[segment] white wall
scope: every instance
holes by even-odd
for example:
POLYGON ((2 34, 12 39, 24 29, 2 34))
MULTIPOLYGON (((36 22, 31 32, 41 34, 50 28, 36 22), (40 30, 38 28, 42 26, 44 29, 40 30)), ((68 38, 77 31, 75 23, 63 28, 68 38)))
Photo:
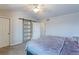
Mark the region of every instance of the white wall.
POLYGON ((11 21, 11 37, 10 41, 11 39, 10 43, 11 41, 11 45, 15 45, 21 43, 22 43, 23 39, 23 35, 22 37, 23 33, 22 22, 22 20, 17 19, 24 16, 23 15, 21 12, 10 12, 10 16, 9 14, 11 21))
POLYGON ((40 21, 42 22, 33 22, 33 32, 32 36, 33 34, 32 39, 37 39, 41 37, 45 36, 45 21, 40 21))
POLYGON ((45 21, 41 21, 40 24, 40 37, 42 37, 46 35, 46 32, 45 34, 46 31, 46 27, 45 29, 46 25, 45 21))
POLYGON ((73 36, 79 36, 79 12, 77 13, 76 13, 65 15, 52 18, 51 19, 51 20, 46 23, 46 35, 51 35, 64 36, 70 36, 68 37, 73 36))
POLYGON ((39 31, 41 31, 40 28, 40 23, 36 22, 37 23, 33 22, 33 30, 32 34, 33 32, 32 36, 33 34, 32 39, 36 39, 40 37, 41 32, 39 31))

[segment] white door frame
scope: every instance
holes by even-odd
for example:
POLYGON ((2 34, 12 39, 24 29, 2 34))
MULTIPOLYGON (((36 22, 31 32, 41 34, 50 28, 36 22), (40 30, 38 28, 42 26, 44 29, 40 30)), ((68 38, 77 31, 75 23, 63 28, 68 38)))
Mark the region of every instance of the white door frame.
POLYGON ((0 17, 0 18, 4 19, 8 19, 9 21, 9 34, 8 32, 9 38, 9 47, 11 43, 10 39, 11 37, 10 38, 11 33, 11 29, 10 26, 11 28, 10 24, 11 25, 10 21, 11 23, 10 18, 4 17, 0 17))

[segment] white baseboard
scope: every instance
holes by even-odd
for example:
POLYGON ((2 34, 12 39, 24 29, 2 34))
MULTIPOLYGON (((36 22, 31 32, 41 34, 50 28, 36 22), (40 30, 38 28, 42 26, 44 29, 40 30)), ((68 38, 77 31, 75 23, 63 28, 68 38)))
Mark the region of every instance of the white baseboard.
POLYGON ((17 45, 22 43, 23 42, 18 42, 16 43, 10 44, 10 46, 12 46, 17 45))

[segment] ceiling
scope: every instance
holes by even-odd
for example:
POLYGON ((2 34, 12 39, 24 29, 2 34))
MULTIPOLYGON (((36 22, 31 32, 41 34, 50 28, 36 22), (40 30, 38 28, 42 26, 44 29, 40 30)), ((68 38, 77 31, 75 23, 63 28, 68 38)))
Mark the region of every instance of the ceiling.
POLYGON ((26 13, 31 17, 35 19, 49 19, 49 18, 63 15, 72 13, 79 12, 79 4, 43 4, 39 5, 40 11, 38 13, 34 13, 32 9, 33 9, 34 5, 32 4, 1 4, 0 6, 0 10, 9 11, 21 11, 26 13))

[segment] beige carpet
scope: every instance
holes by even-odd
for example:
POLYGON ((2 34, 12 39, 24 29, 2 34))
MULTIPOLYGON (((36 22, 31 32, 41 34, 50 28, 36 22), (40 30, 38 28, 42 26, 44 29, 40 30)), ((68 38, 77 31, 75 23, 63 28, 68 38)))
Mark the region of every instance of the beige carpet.
POLYGON ((21 43, 23 44, 19 44, 15 46, 8 47, 0 48, 0 55, 25 55, 25 49, 24 51, 25 47, 25 43, 21 43))

